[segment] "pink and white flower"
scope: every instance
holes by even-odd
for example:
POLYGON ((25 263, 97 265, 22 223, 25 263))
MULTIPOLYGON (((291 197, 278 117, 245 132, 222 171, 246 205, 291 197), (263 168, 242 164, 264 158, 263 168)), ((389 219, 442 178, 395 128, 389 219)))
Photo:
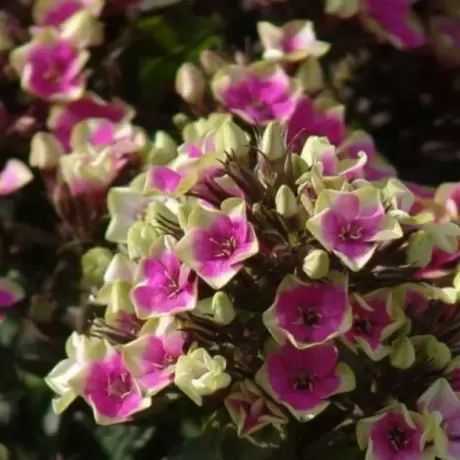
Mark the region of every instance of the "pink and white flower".
POLYGON ((127 122, 132 119, 134 115, 134 111, 121 100, 105 101, 93 93, 87 92, 79 99, 64 105, 57 105, 52 107, 47 123, 51 131, 61 142, 66 150, 70 150, 71 135, 74 127, 80 122, 87 119, 105 119, 115 123, 127 122))
POLYGON ((177 255, 179 245, 171 236, 165 236, 155 241, 151 248, 149 257, 140 261, 140 274, 142 281, 134 287, 131 294, 138 316, 143 319, 151 317, 176 314, 185 311, 191 310, 196 306, 197 298, 197 279, 190 268, 181 262, 177 255))
POLYGON ((428 430, 422 415, 413 412, 409 412, 405 406, 399 404, 388 408, 379 414, 359 421, 357 425, 357 438, 359 447, 363 450, 366 449, 366 458, 374 460, 405 460, 409 459, 426 460, 434 460, 433 454, 425 451, 428 430))
POLYGON ((259 430, 268 425, 278 425, 287 423, 288 419, 283 413, 278 406, 264 396, 261 390, 251 380, 243 380, 245 381, 236 382, 232 387, 230 395, 225 399, 224 403, 232 420, 235 424, 237 428, 237 433, 239 437, 244 437, 249 436, 259 430))
POLYGON ((153 334, 143 334, 139 338, 123 347, 123 357, 127 366, 142 387, 150 396, 157 393, 174 382, 175 365, 179 357, 184 354, 184 346, 186 338, 186 334, 180 331, 168 330, 163 331, 158 330, 153 334))
POLYGON ((337 145, 344 140, 346 127, 344 121, 344 107, 331 101, 323 99, 318 99, 314 102, 308 95, 302 95, 296 102, 287 122, 286 141, 290 148, 296 153, 300 153, 308 137, 312 135, 326 137, 332 144, 337 145))
POLYGON ((17 159, 11 159, 6 162, 4 167, 0 172, 0 196, 5 196, 18 190, 27 184, 33 179, 33 175, 30 169, 21 161, 17 159))
POLYGON ((271 121, 278 120, 286 120, 292 113, 300 90, 284 71, 281 67, 264 63, 256 63, 248 67, 236 65, 231 65, 219 71, 213 78, 212 87, 215 97, 230 111, 238 115, 248 122, 256 124, 266 124, 271 121))
POLYGON ((48 26, 59 27, 77 13, 83 11, 87 11, 95 16, 99 16, 104 5, 104 0, 38 0, 34 2, 32 14, 35 25, 40 26, 48 26))
POLYGON ((205 281, 214 289, 219 289, 226 285, 243 267, 243 262, 257 253, 259 248, 258 243, 253 226, 246 219, 246 205, 244 201, 238 198, 230 198, 223 202, 220 210, 205 207, 199 204, 192 210, 188 220, 185 236, 177 243, 176 252, 181 260, 190 267, 205 281))
POLYGON ((36 32, 30 42, 14 50, 10 55, 10 63, 21 78, 21 85, 27 91, 46 100, 65 102, 78 99, 83 95, 86 83, 86 77, 83 70, 89 58, 89 53, 77 47, 71 40, 64 38, 53 28, 45 28, 36 32))
POLYGON ((259 22, 257 25, 258 32, 264 51, 263 55, 264 59, 271 60, 285 59, 289 61, 296 61, 301 60, 309 56, 314 56, 319 57, 325 54, 329 49, 330 45, 317 39, 312 21, 295 20, 287 23, 280 28, 269 22, 259 22))
POLYGON ((70 386, 91 406, 96 422, 102 425, 108 425, 131 420, 133 415, 149 407, 151 403, 151 398, 145 395, 134 377, 125 365, 121 352, 106 344, 106 354, 101 358, 87 363, 79 373, 70 380, 70 386))
POLYGON ((437 457, 447 460, 455 460, 460 458, 460 401, 446 379, 438 379, 424 393, 417 402, 418 411, 430 413, 437 421, 434 426, 435 431, 434 442, 437 457))
POLYGON ((305 284, 292 275, 287 275, 278 287, 274 303, 263 315, 264 324, 278 343, 284 344, 287 340, 297 348, 302 349, 324 342, 347 331, 351 326, 351 314, 346 283, 342 284, 313 283, 305 284))
POLYGON ((336 394, 352 391, 355 387, 355 378, 350 368, 346 364, 338 362, 338 350, 334 345, 324 344, 301 350, 297 349, 288 343, 279 350, 268 355, 262 367, 256 375, 256 382, 273 397, 275 401, 283 405, 297 418, 302 421, 310 420, 323 411, 329 406, 329 398, 336 394))
POLYGON ((344 335, 344 339, 352 345, 357 345, 367 355, 372 359, 378 361, 387 355, 389 351, 389 347, 385 346, 385 340, 399 328, 404 324, 405 318, 400 308, 394 300, 391 291, 379 290, 362 297, 355 295, 352 300, 353 323, 349 331, 344 335))
POLYGON ((176 170, 167 166, 151 166, 147 171, 144 192, 147 194, 164 194, 171 197, 177 197, 184 194, 186 192, 196 183, 198 177, 195 168, 189 168, 180 170, 176 170))
POLYGON ((349 268, 354 271, 358 271, 363 268, 373 255, 380 242, 392 240, 402 237, 402 230, 396 220, 386 213, 381 201, 378 190, 370 186, 366 186, 351 192, 343 192, 332 190, 325 190, 320 193, 316 202, 314 216, 307 221, 307 228, 312 234, 327 250, 332 252, 349 268))

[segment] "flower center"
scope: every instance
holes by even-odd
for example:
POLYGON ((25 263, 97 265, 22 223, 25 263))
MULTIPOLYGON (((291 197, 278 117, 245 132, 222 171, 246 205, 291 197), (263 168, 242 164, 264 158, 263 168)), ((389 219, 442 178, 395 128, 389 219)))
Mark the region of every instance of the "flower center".
POLYGON ((108 396, 112 397, 116 397, 122 399, 126 398, 131 393, 132 389, 132 384, 130 376, 128 373, 123 373, 120 375, 116 375, 113 379, 109 379, 107 391, 108 396))
POLYGON ((305 309, 301 307, 301 314, 302 320, 304 325, 314 328, 315 328, 319 327, 322 321, 323 317, 323 315, 314 308, 310 307, 305 309))
POLYGON ((366 335, 370 333, 372 329, 372 326, 370 321, 366 319, 362 318, 355 318, 354 323, 354 330, 360 334, 366 335))
POLYGON ((388 435, 388 440, 394 451, 398 452, 402 450, 409 443, 409 439, 405 431, 398 427, 394 427, 389 430, 388 435))
POLYGON ((215 254, 215 257, 218 258, 228 259, 235 251, 236 247, 236 238, 232 236, 228 238, 221 241, 218 241, 214 239, 211 239, 211 242, 217 246, 215 254))
POLYGON ((307 391, 311 391, 314 389, 317 379, 317 378, 316 374, 309 372, 304 372, 296 375, 294 379, 294 389, 296 390, 307 391))
POLYGON ((344 241, 355 240, 360 240, 362 237, 362 233, 363 229, 359 227, 355 227, 352 223, 349 223, 343 227, 342 228, 339 234, 339 238, 344 241))

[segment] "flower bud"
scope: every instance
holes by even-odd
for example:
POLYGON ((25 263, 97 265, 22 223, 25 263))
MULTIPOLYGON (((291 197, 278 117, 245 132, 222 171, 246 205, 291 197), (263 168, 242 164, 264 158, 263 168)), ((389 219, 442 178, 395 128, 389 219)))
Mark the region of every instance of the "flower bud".
POLYGON ((392 345, 389 356, 392 367, 393 366, 400 369, 407 369, 411 367, 415 361, 415 350, 413 345, 410 339, 406 337, 402 337, 395 340, 392 345))
POLYGON ((408 242, 407 253, 407 263, 413 265, 417 267, 426 267, 431 261, 433 245, 430 237, 422 230, 420 230, 411 235, 408 242))
POLYGON ((275 197, 275 201, 276 209, 277 213, 286 218, 292 217, 296 215, 298 211, 298 206, 297 199, 293 191, 287 185, 283 184, 278 190, 275 197))
POLYGON ((187 102, 191 104, 199 104, 202 100, 204 95, 206 84, 202 71, 194 64, 186 62, 179 69, 176 75, 175 87, 178 94, 187 102))
POLYGON ((82 272, 82 280, 84 284, 91 285, 102 285, 104 279, 104 275, 112 259, 112 254, 110 250, 102 247, 95 247, 84 253, 81 260, 82 272))
POLYGON ((215 134, 215 151, 220 152, 233 153, 238 156, 246 155, 249 149, 249 142, 250 140, 248 134, 240 128, 237 124, 230 120, 221 125, 217 130, 215 134))
POLYGON ((259 150, 265 155, 267 159, 273 161, 278 160, 284 158, 286 151, 284 132, 283 126, 279 123, 275 122, 270 122, 265 129, 261 140, 259 144, 259 150))
POLYGON ((319 279, 324 277, 328 274, 330 266, 330 262, 328 253, 321 249, 311 251, 304 259, 303 264, 303 270, 310 278, 315 279, 319 279))
POLYGON ((146 163, 154 165, 165 165, 169 163, 176 157, 177 153, 177 144, 173 138, 166 132, 161 130, 156 132, 153 143, 152 148, 148 152, 146 158, 146 163))
POLYGON ((305 61, 300 67, 296 75, 296 78, 305 92, 310 94, 319 91, 323 89, 325 85, 323 72, 321 67, 317 58, 313 56, 309 56, 305 61))
POLYGON ((137 221, 132 225, 128 231, 127 241, 128 255, 130 259, 134 259, 148 256, 151 247, 153 243, 159 236, 159 232, 149 224, 143 221, 137 221))
POLYGON ((199 302, 196 307, 196 312, 201 315, 209 317, 218 324, 227 325, 231 323, 235 319, 236 313, 232 302, 226 293, 219 291, 214 294, 214 297, 205 299, 199 302))
POLYGON ((201 52, 199 59, 200 59, 200 64, 207 74, 211 75, 215 73, 220 69, 228 65, 228 63, 223 58, 213 51, 209 50, 205 50, 201 52))
POLYGON ((446 367, 452 359, 452 355, 449 347, 445 344, 437 340, 436 337, 429 335, 421 336, 412 337, 411 340, 413 345, 416 349, 421 351, 424 355, 432 364, 436 369, 442 369, 446 367))
POLYGON ((31 140, 31 149, 29 159, 29 164, 33 167, 43 170, 52 169, 58 165, 59 159, 65 153, 61 144, 57 138, 51 134, 46 132, 37 132, 31 140))

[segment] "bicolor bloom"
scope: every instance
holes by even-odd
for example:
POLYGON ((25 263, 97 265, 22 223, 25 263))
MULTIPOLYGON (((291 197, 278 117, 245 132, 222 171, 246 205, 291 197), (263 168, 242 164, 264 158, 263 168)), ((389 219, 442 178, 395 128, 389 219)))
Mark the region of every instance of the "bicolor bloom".
POLYGON ((325 54, 329 49, 330 45, 317 39, 312 21, 295 20, 287 23, 280 28, 269 22, 259 22, 257 25, 258 32, 264 51, 263 55, 264 59, 271 60, 285 59, 289 61, 296 61, 301 60, 309 56, 314 56, 319 57, 325 54))
POLYGON ((83 70, 89 58, 89 52, 80 49, 68 39, 62 38, 54 28, 46 28, 38 31, 30 42, 14 50, 10 55, 10 63, 21 78, 21 85, 27 91, 37 96, 50 101, 68 102, 80 98, 84 92, 86 83, 86 78, 83 70))
POLYGON ((433 455, 425 451, 425 446, 427 439, 427 430, 423 416, 413 412, 409 412, 404 405, 399 404, 385 410, 381 413, 372 417, 361 420, 357 423, 357 439, 359 447, 363 450, 366 449, 366 459, 379 460, 409 460, 407 459, 427 460, 434 459, 433 455))
POLYGON ((289 342, 278 351, 268 355, 263 366, 256 375, 256 382, 273 397, 275 401, 285 406, 297 418, 302 421, 309 421, 328 407, 330 397, 336 394, 352 391, 355 387, 355 377, 348 365, 338 362, 338 350, 334 345, 324 344, 301 350, 294 348, 289 342))
POLYGON ((71 379, 78 375, 86 364, 95 359, 100 359, 105 354, 105 345, 102 340, 88 337, 84 335, 73 332, 66 341, 65 347, 67 358, 59 362, 50 372, 45 378, 45 382, 58 396, 53 398, 52 403, 54 411, 59 414, 66 410, 69 406, 77 397, 77 393, 72 387, 70 383, 71 379))
POLYGON ((361 15, 364 25, 379 38, 389 42, 398 48, 413 48, 421 46, 425 43, 425 39, 422 26, 415 14, 411 9, 413 4, 413 0, 391 0, 384 2, 380 0, 365 0, 361 15))
POLYGON ((337 145, 343 140, 345 135, 344 110, 343 105, 320 99, 314 102, 309 96, 304 95, 297 100, 287 123, 286 141, 290 148, 296 153, 300 153, 308 137, 312 135, 327 137, 332 144, 337 145))
POLYGON ((134 341, 124 346, 122 351, 124 360, 127 366, 142 387, 150 395, 155 394, 174 382, 174 373, 175 365, 179 357, 184 354, 184 346, 186 337, 185 333, 177 331, 165 335, 159 336, 151 334, 144 334, 134 341))
POLYGON ((259 248, 258 243, 253 226, 246 219, 246 204, 243 200, 236 198, 230 198, 223 202, 220 210, 214 209, 197 204, 189 216, 185 236, 177 243, 176 252, 181 260, 190 267, 205 281, 214 289, 219 289, 226 285, 243 267, 243 262, 257 253, 259 248))
POLYGON ((135 378, 125 365, 121 352, 106 344, 107 351, 102 358, 91 361, 84 366, 79 373, 70 380, 70 385, 79 395, 85 399, 92 409, 96 422, 103 426, 131 420, 133 415, 149 407, 151 403, 151 398, 145 396, 135 378))
POLYGON ((125 156, 141 152, 145 147, 147 143, 146 136, 140 128, 135 127, 128 122, 116 123, 103 118, 90 118, 79 123, 73 128, 71 138, 71 148, 75 150, 83 149, 90 145, 95 149, 100 151, 109 148, 110 154, 117 160, 122 160, 125 156))
POLYGON ((104 0, 38 0, 34 2, 32 14, 35 26, 46 26, 59 27, 77 13, 83 11, 87 11, 96 17, 100 14, 104 5, 104 0))
POLYGON ((320 193, 315 204, 315 215, 307 221, 307 228, 312 234, 327 250, 332 252, 349 268, 354 271, 358 271, 363 268, 373 255, 378 246, 379 242, 393 240, 402 237, 402 229, 395 219, 385 213, 385 210, 380 200, 379 191, 372 187, 366 186, 351 192, 343 192, 332 190, 325 190, 320 193))
POLYGON ((230 111, 238 115, 248 122, 255 124, 264 124, 276 120, 285 120, 292 114, 299 91, 295 84, 284 71, 281 67, 264 63, 256 63, 248 67, 236 65, 231 65, 216 73, 212 82, 212 87, 215 97, 230 111))
POLYGON ((460 183, 444 183, 439 186, 436 190, 434 197, 434 201, 444 207, 451 219, 456 220, 460 220, 460 183))
POLYGON ((460 56, 459 52, 460 42, 460 22, 458 18, 452 18, 445 16, 436 16, 431 18, 430 19, 430 33, 431 43, 437 56, 448 64, 457 65, 460 63, 460 56))
POLYGON ((324 342, 347 331, 351 326, 351 314, 346 283, 340 284, 315 283, 305 284, 292 275, 287 275, 278 287, 274 303, 263 315, 264 324, 278 343, 283 344, 287 339, 297 348, 302 349, 324 342))
POLYGON ((352 300, 353 323, 351 328, 344 336, 345 340, 357 345, 373 360, 379 360, 388 354, 389 348, 385 346, 385 340, 399 328, 404 324, 404 315, 394 300, 391 292, 380 290, 367 295, 364 297, 354 296, 352 300))
POLYGON ((216 392, 229 386, 231 382, 231 378, 229 374, 225 372, 226 366, 226 361, 224 357, 218 355, 211 357, 207 351, 203 348, 197 348, 186 355, 180 356, 176 363, 174 383, 186 395, 200 407, 203 403, 203 397, 212 395, 216 392))
POLYGON ((244 437, 249 436, 259 430, 268 425, 278 425, 287 423, 288 419, 283 413, 278 406, 264 396, 259 387, 249 380, 237 382, 232 386, 230 395, 225 399, 224 403, 232 420, 237 428, 237 433, 239 437, 244 437))
POLYGON ((176 170, 167 166, 151 166, 147 171, 147 173, 144 190, 145 193, 149 193, 164 194, 172 197, 176 197, 184 194, 197 182, 197 171, 193 168, 181 170, 176 170))
POLYGON ((105 119, 115 123, 132 120, 135 112, 121 100, 105 101, 93 93, 87 92, 83 96, 76 100, 64 105, 57 105, 52 107, 47 123, 48 127, 52 132, 61 142, 66 150, 70 150, 70 143, 72 130, 78 123, 86 119, 105 119))
POLYGON ((18 190, 27 184, 33 179, 33 175, 30 169, 21 161, 17 159, 9 159, 2 170, 0 170, 0 196, 4 196, 9 194, 18 190))
POLYGON ((153 243, 149 257, 141 261, 139 270, 142 281, 134 287, 131 294, 139 318, 146 318, 158 316, 169 315, 191 310, 196 306, 198 292, 197 279, 191 269, 182 263, 176 254, 176 242, 172 236, 164 236, 153 243))
POLYGON ((434 444, 437 457, 447 460, 455 460, 460 458, 460 402, 457 396, 446 379, 441 378, 434 382, 417 401, 417 407, 420 412, 427 412, 435 417, 438 423, 434 424, 435 435, 434 436, 434 444))

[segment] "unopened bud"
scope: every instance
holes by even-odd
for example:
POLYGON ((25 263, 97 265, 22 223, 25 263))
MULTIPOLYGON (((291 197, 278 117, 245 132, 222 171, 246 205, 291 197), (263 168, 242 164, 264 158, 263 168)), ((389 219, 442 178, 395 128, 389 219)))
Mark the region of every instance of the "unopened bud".
POLYGON ((215 134, 215 150, 218 152, 232 153, 238 156, 242 156, 246 155, 249 149, 249 137, 247 133, 240 128, 237 124, 230 120, 222 124, 217 130, 215 134))
POLYGON ((304 259, 303 264, 303 270, 310 278, 315 279, 319 279, 324 277, 328 274, 330 266, 330 262, 328 253, 321 249, 311 251, 304 259))
POLYGON ((31 149, 29 159, 29 164, 33 167, 43 170, 52 169, 58 165, 60 157, 65 154, 63 148, 58 139, 50 133, 44 132, 40 132, 35 134, 31 141, 31 149))
POLYGON ((269 160, 273 161, 278 160, 284 158, 286 151, 285 139, 284 134, 284 130, 283 126, 279 123, 275 122, 270 122, 265 129, 261 140, 259 144, 259 149, 265 156, 269 160))
POLYGON ((179 69, 176 75, 175 87, 178 94, 187 102, 191 104, 199 104, 202 100, 204 95, 206 83, 202 71, 194 64, 186 62, 179 69))
POLYGON ((200 63, 203 68, 208 75, 212 75, 220 69, 228 65, 224 58, 223 58, 216 53, 210 50, 203 50, 200 55, 200 63))
POLYGON ((212 298, 205 299, 199 302, 196 308, 196 312, 206 317, 210 317, 213 321, 219 324, 226 325, 230 324, 236 318, 236 313, 232 302, 226 293, 219 291, 214 294, 212 298))
POLYGON ((406 254, 407 258, 407 263, 415 266, 416 267, 426 267, 430 263, 432 256, 432 252, 433 246, 432 241, 429 235, 424 231, 420 230, 411 235, 408 242, 407 250, 406 254))
POLYGON ((91 285, 102 285, 104 280, 104 276, 109 265, 112 259, 112 254, 109 249, 101 247, 95 247, 84 253, 81 260, 82 272, 82 280, 84 284, 91 285))
POLYGON ((409 338, 403 337, 395 340, 392 345, 389 356, 391 365, 399 369, 407 369, 411 367, 415 361, 415 351, 414 347, 409 338))
POLYGON ((135 259, 149 256, 149 251, 153 243, 159 236, 159 232, 149 224, 143 221, 137 221, 129 228, 127 238, 127 243, 128 255, 130 259, 135 259))
POLYGON ((286 218, 289 218, 297 214, 298 210, 298 206, 297 199, 294 193, 287 185, 283 184, 278 190, 275 197, 275 201, 276 209, 277 213, 286 218))

